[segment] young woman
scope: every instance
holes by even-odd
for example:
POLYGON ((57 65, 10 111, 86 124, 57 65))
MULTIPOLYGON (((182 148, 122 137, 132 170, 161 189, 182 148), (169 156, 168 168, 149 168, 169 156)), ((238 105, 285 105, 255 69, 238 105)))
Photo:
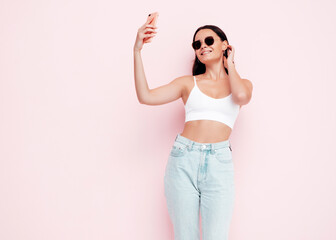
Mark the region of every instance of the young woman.
POLYGON ((149 89, 147 84, 140 53, 144 43, 148 43, 155 36, 157 27, 148 24, 150 19, 139 28, 134 46, 134 55, 135 83, 137 96, 140 103, 150 105, 158 105, 175 101, 181 97, 185 106, 186 115, 183 132, 177 134, 169 156, 165 171, 164 182, 165 195, 167 202, 168 212, 174 228, 175 240, 199 240, 199 211, 201 212, 202 230, 202 240, 227 240, 233 210, 234 196, 234 171, 232 157, 232 150, 229 139, 233 127, 241 106, 247 104, 251 98, 253 86, 249 80, 240 78, 235 68, 234 61, 234 48, 228 44, 227 37, 221 29, 213 25, 206 25, 197 29, 193 37, 192 47, 195 51, 195 60, 191 75, 179 77, 167 84, 154 89, 149 89))

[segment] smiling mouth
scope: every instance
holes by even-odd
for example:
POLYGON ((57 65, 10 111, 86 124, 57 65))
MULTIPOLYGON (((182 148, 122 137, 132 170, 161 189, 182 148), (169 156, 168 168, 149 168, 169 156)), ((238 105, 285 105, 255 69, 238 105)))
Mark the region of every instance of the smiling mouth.
POLYGON ((201 53, 202 56, 205 55, 209 54, 213 51, 207 51, 203 53, 201 53))

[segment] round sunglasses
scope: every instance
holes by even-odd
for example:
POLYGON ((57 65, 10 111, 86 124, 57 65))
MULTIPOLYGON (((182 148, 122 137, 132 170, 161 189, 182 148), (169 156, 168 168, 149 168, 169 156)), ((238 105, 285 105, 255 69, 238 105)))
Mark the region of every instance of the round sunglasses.
MULTIPOLYGON (((211 46, 214 42, 214 38, 211 36, 209 36, 205 38, 204 41, 206 45, 211 46)), ((192 44, 193 49, 196 50, 200 49, 201 45, 201 41, 199 40, 195 41, 192 44)))

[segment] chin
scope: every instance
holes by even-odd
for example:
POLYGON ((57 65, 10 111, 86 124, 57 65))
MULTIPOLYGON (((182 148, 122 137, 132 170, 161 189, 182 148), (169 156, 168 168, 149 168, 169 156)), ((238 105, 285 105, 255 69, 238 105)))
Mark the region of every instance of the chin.
POLYGON ((220 58, 205 58, 203 59, 199 59, 201 63, 206 64, 212 63, 220 61, 220 58))

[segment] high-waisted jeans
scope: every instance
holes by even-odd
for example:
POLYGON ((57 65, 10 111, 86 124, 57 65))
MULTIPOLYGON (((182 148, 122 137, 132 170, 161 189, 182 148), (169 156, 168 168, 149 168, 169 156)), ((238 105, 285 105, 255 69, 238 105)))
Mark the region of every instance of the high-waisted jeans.
POLYGON ((202 240, 227 240, 231 218, 232 218, 234 199, 234 168, 232 158, 232 149, 229 140, 213 143, 199 143, 182 136, 178 133, 170 152, 164 175, 164 191, 169 215, 173 225, 175 240, 200 240, 199 216, 201 215, 202 233, 202 240))

